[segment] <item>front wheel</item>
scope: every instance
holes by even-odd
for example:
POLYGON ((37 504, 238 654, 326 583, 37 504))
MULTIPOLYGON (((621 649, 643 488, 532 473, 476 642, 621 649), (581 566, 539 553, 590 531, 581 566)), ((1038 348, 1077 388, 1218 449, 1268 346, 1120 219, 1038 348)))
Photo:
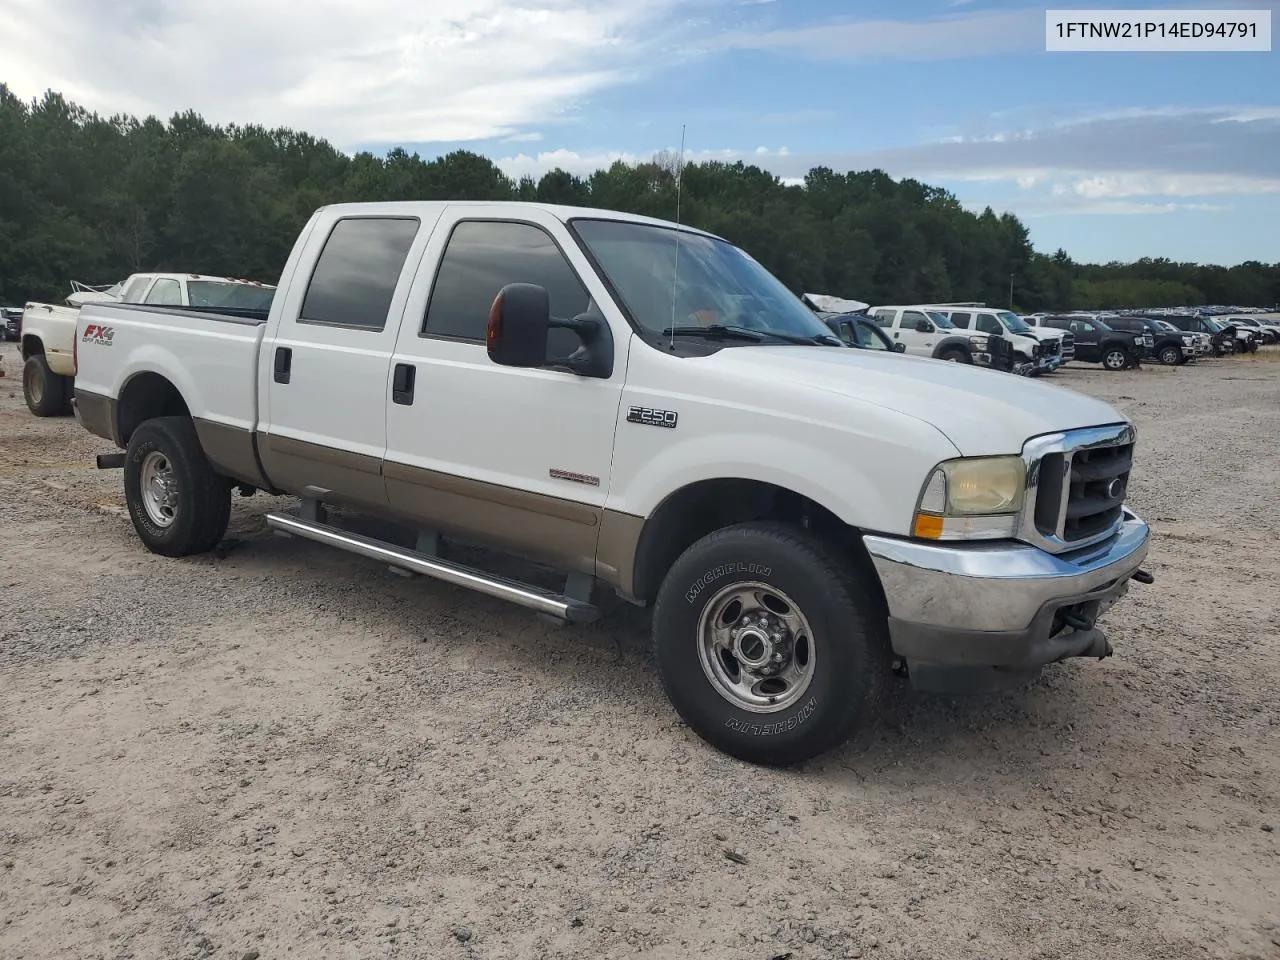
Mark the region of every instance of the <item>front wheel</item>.
POLYGON ((1182 360, 1182 351, 1177 347, 1170 345, 1161 349, 1159 356, 1160 361, 1163 365, 1174 366, 1179 365, 1182 360))
POLYGON ((963 350, 953 348, 942 353, 939 359, 950 362, 969 364, 973 363, 971 355, 967 352, 963 350))
POLYGON ((653 617, 653 639, 660 676, 668 698, 693 731, 717 749, 746 762, 783 766, 802 762, 838 745, 873 718, 892 673, 886 619, 875 594, 845 560, 806 531, 779 523, 748 523, 713 532, 690 546, 671 568, 659 591, 653 617))
POLYGON ((1104 368, 1110 371, 1121 371, 1127 369, 1131 363, 1131 357, 1129 352, 1123 348, 1119 347, 1113 347, 1107 349, 1104 353, 1102 359, 1104 368))
POLYGON ((146 421, 135 430, 129 440, 124 467, 125 498, 132 521, 140 538, 150 551, 164 556, 177 557, 206 552, 216 546, 224 534, 229 523, 231 484, 214 472, 203 452, 191 419, 184 417, 164 417, 146 421))

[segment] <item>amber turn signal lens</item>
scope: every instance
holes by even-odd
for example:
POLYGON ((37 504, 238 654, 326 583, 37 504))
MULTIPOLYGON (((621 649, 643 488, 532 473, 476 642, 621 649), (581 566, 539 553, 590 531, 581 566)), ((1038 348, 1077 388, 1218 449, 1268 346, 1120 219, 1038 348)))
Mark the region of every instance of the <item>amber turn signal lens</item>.
POLYGON ((930 514, 920 513, 915 516, 913 527, 913 534, 919 538, 936 540, 941 538, 944 530, 944 517, 930 514))

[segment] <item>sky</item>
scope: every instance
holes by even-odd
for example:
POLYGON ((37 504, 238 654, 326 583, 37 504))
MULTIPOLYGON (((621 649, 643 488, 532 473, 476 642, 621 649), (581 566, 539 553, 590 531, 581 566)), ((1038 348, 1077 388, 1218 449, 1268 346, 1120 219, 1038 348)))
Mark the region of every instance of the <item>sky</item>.
MULTIPOLYGON (((791 180, 820 164, 841 171, 877 168, 951 189, 967 207, 1013 211, 1027 224, 1037 250, 1065 249, 1079 261, 1130 260, 1145 256, 1229 264, 1250 260, 1280 262, 1280 53, 1046 53, 1044 4, 989 0, 454 0, 410 4, 385 0, 0 0, 0 80, 25 99, 53 89, 95 111, 161 116, 192 108, 213 122, 302 128, 350 152, 400 146, 429 158, 460 147, 486 154, 514 177, 561 167, 578 173, 680 147, 683 126, 688 160, 744 160, 791 180)), ((1060 3, 1053 9, 1196 9, 1200 20, 1226 8, 1280 11, 1280 0, 1060 3)))

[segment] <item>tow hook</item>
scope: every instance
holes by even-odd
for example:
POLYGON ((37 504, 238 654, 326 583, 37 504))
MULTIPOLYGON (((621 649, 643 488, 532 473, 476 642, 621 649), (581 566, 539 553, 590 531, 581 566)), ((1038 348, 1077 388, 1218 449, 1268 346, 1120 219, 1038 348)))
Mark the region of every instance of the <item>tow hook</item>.
POLYGON ((1131 576, 1132 578, 1142 584, 1149 585, 1154 582, 1154 576, 1149 572, 1141 569, 1134 572, 1131 576))

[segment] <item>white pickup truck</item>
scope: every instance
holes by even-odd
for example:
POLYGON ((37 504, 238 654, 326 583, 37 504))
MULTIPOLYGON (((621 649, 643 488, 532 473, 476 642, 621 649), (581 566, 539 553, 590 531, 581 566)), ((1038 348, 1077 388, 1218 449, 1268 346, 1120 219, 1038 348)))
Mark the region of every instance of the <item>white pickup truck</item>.
POLYGON ((254 281, 180 273, 134 273, 121 283, 97 288, 77 283, 63 305, 30 302, 25 305, 20 328, 24 398, 30 411, 41 418, 68 413, 73 391, 75 331, 80 308, 88 302, 115 302, 258 309, 269 305, 274 287, 254 281))
POLYGON ((1096 620, 1143 572, 1150 530, 1124 503, 1135 445, 1134 426, 1110 406, 1072 391, 976 367, 843 346, 805 304, 742 250, 706 232, 622 213, 522 203, 398 202, 326 206, 314 214, 295 243, 269 311, 231 315, 191 308, 87 304, 79 315, 75 410, 85 428, 125 451, 100 456, 100 467, 123 467, 124 494, 137 534, 149 550, 172 557, 211 550, 226 531, 232 489, 298 496, 299 510, 268 513, 269 527, 488 594, 573 623, 598 617, 601 588, 651 609, 657 666, 671 702, 697 735, 751 763, 789 764, 817 755, 865 727, 895 672, 930 690, 979 690, 1022 681, 1053 661, 1112 652, 1096 620), (565 576, 563 592, 514 581, 448 559, 441 536, 538 561, 565 576), (382 515, 417 533, 416 549, 358 534, 340 515, 382 515))

